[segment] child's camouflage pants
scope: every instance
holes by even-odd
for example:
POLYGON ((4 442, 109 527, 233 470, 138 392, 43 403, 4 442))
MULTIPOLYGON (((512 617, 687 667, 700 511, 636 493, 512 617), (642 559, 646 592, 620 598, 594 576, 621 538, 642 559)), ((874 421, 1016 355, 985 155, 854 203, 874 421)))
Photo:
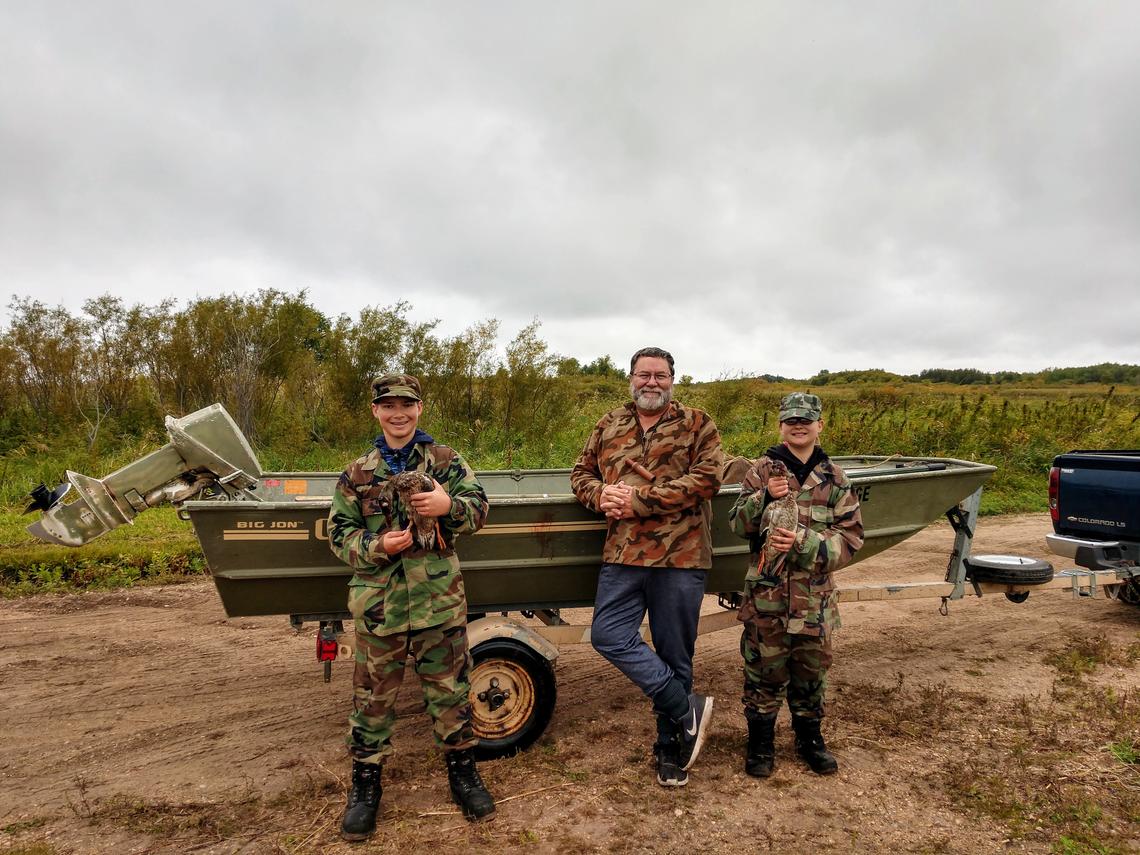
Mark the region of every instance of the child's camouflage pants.
POLYGON ((378 764, 393 750, 390 743, 395 719, 395 703, 403 676, 407 655, 411 655, 421 683, 426 709, 434 721, 433 731, 436 743, 445 750, 467 749, 478 744, 472 729, 468 673, 470 660, 467 645, 465 616, 436 627, 377 636, 368 633, 366 613, 357 617, 354 681, 354 712, 349 716, 350 730, 346 741, 354 760, 378 764))
POLYGON ((832 662, 831 631, 825 630, 821 636, 790 634, 778 619, 753 617, 744 622, 744 630, 741 639, 741 652, 744 662, 744 689, 743 702, 747 713, 772 713, 779 712, 786 692, 789 707, 793 715, 814 718, 822 718, 827 671, 832 662))

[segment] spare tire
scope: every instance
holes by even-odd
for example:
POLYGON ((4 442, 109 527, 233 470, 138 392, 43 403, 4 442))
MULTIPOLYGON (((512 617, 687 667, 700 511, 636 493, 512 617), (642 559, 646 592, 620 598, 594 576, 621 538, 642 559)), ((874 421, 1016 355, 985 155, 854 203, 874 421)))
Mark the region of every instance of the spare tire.
POLYGON ((1053 579, 1054 572, 1051 564, 1046 561, 1022 556, 989 554, 991 555, 973 555, 965 559, 968 581, 1016 585, 1036 585, 1048 583, 1053 579))

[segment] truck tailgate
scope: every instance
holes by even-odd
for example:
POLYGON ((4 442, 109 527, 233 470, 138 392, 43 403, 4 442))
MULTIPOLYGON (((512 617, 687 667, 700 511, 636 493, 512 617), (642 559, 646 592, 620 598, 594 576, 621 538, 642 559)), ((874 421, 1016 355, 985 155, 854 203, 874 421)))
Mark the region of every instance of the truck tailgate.
POLYGON ((1140 540, 1140 451, 1122 452, 1075 452, 1056 456, 1053 465, 1059 469, 1058 515, 1053 527, 1058 534, 1081 537, 1140 540))

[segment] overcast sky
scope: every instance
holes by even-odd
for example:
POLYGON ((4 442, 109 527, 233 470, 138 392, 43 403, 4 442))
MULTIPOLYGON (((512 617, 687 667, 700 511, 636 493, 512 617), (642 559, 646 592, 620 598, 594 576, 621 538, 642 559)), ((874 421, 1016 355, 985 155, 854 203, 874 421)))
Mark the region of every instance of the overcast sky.
POLYGON ((645 343, 672 349, 679 371, 699 378, 768 372, 804 378, 817 371, 878 367, 909 374, 931 366, 1026 370, 1109 361, 1140 363, 1140 4, 1133 2, 586 3, 36 2, 0 1, 0 322, 12 296, 31 296, 78 311, 85 298, 110 292, 130 303, 275 289, 308 292, 312 304, 330 316, 408 299, 417 319, 437 318, 448 335, 488 316, 502 320, 505 341, 536 316, 552 349, 585 361, 610 353, 619 364, 645 343))

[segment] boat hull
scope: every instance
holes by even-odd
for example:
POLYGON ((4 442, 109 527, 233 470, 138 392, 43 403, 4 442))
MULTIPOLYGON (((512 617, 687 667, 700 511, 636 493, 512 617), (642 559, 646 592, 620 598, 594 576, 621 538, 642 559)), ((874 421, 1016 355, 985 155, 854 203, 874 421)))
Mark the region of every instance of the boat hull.
MULTIPOLYGON (((195 501, 183 505, 194 526, 227 614, 231 617, 280 614, 301 615, 311 619, 344 615, 350 570, 329 551, 327 540, 328 497, 337 476, 327 473, 267 473, 256 490, 261 502, 195 501)), ((606 527, 605 519, 581 506, 569 493, 568 469, 478 473, 492 503, 488 525, 477 534, 461 537, 455 546, 461 558, 469 608, 473 613, 590 606, 593 602, 606 527)), ((895 545, 935 521, 981 487, 995 470, 992 466, 948 459, 834 458, 847 470, 860 497, 865 530, 865 545, 856 556, 856 562, 895 545)), ((748 545, 729 530, 728 512, 739 494, 739 484, 726 484, 713 500, 713 564, 706 586, 710 593, 741 591, 748 564, 748 545)))

